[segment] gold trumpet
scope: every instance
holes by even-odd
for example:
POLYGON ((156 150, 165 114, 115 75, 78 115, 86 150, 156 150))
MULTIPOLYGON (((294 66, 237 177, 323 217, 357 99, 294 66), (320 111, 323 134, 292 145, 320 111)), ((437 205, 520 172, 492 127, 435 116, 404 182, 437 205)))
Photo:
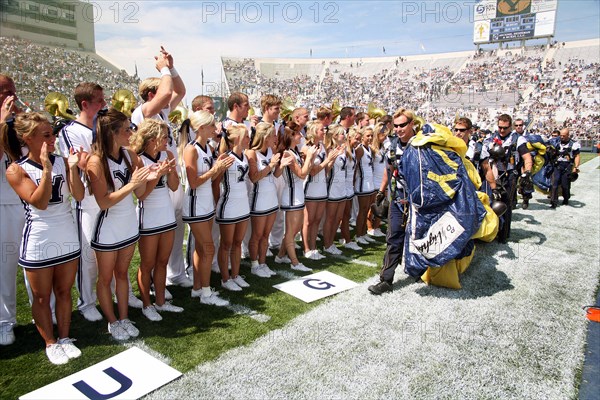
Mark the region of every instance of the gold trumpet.
POLYGON ((118 110, 127 116, 131 117, 133 111, 137 105, 137 101, 133 93, 126 89, 118 89, 113 95, 111 101, 112 107, 118 110))
POLYGON ((280 116, 282 120, 286 121, 290 121, 293 111, 295 107, 294 104, 290 98, 286 98, 282 103, 280 109, 280 116))
POLYGON ((341 107, 339 99, 335 99, 332 104, 331 108, 332 110, 333 120, 335 120, 339 115, 341 111, 342 107, 341 107))
POLYGON ((376 120, 383 117, 383 116, 387 115, 387 114, 383 109, 377 108, 375 104, 372 101, 368 106, 367 113, 369 117, 370 118, 376 120))
POLYGON ((181 101, 178 106, 172 111, 169 114, 168 118, 171 123, 178 125, 188 118, 189 111, 181 101))
POLYGON ((46 97, 44 101, 45 110, 49 113, 56 118, 61 118, 71 120, 76 118, 68 108, 69 106, 68 101, 66 96, 60 93, 56 92, 50 92, 46 97))

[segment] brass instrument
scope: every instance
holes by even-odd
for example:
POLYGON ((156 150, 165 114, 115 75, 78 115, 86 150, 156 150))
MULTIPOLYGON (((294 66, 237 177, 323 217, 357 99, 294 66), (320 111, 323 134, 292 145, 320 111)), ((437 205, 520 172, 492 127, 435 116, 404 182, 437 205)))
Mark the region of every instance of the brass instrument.
POLYGON ((171 123, 178 125, 188 118, 189 112, 189 110, 184 106, 183 102, 180 102, 180 103, 175 109, 170 112, 168 118, 171 123))
POLYGON ((387 114, 383 109, 377 108, 373 102, 370 102, 368 106, 367 113, 369 117, 369 118, 373 119, 377 121, 380 117, 381 118, 387 114))
POLYGON ((133 111, 137 105, 137 101, 133 93, 126 89, 118 89, 113 95, 111 101, 112 107, 118 110, 127 116, 131 117, 133 111))
POLYGON ((341 107, 339 99, 335 99, 332 104, 331 108, 332 110, 333 120, 335 120, 339 115, 341 111, 342 107, 341 107))
POLYGON ((56 92, 50 92, 46 97, 44 101, 44 106, 46 111, 51 114, 54 118, 53 119, 63 119, 72 120, 76 118, 68 108, 69 106, 68 101, 66 96, 60 93, 56 92))
POLYGON ((291 117, 295 107, 294 104, 291 99, 287 98, 282 103, 280 109, 280 116, 282 120, 289 122, 291 119, 291 117))

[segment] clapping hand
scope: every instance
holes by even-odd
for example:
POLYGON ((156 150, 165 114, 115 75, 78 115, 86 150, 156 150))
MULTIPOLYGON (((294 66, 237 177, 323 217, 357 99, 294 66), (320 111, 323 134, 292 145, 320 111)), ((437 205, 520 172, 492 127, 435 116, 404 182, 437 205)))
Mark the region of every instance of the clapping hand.
POLYGON ((81 146, 77 152, 74 148, 70 148, 69 153, 70 153, 67 159, 69 169, 73 169, 77 167, 81 159, 83 149, 81 146))

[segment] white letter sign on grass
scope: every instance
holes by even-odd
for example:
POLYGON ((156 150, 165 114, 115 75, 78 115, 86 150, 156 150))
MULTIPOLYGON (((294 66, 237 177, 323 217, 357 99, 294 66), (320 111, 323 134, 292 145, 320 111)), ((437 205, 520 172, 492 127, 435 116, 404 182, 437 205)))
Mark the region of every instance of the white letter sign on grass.
POLYGON ((95 400, 106 399, 137 399, 181 376, 180 372, 165 364, 136 347, 133 347, 95 365, 20 397, 21 400, 38 399, 61 399, 65 400, 78 399, 90 399, 95 400))
POLYGON ((273 287, 291 295, 307 303, 336 294, 341 292, 358 286, 358 284, 352 281, 327 271, 323 271, 290 281, 275 285, 273 287))

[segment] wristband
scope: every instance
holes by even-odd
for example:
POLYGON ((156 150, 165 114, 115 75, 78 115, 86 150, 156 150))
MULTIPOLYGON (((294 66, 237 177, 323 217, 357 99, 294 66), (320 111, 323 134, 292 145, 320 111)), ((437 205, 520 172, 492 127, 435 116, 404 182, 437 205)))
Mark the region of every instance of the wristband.
POLYGON ((170 69, 170 72, 172 76, 172 78, 175 78, 179 76, 179 75, 176 69, 174 68, 176 67, 174 67, 170 69))
POLYGON ((161 68, 160 73, 161 73, 161 77, 167 75, 171 76, 172 75, 168 67, 164 66, 166 67, 161 68))

